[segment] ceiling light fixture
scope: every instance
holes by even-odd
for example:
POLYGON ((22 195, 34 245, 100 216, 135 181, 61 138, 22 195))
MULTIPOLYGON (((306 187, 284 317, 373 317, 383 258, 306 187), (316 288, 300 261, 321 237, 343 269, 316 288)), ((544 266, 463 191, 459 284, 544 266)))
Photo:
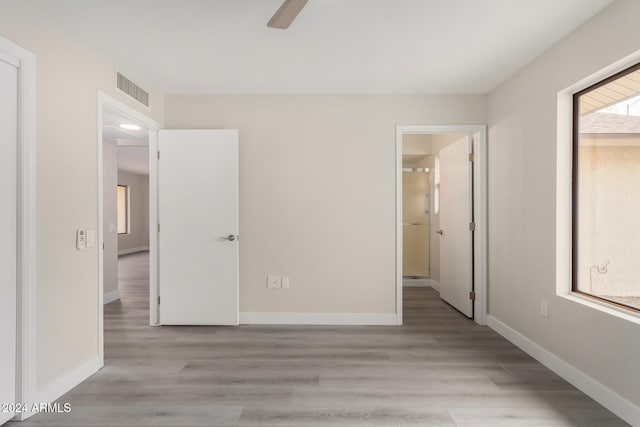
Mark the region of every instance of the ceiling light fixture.
POLYGON ((140 130, 141 128, 140 126, 133 124, 122 124, 118 127, 128 130, 140 130))

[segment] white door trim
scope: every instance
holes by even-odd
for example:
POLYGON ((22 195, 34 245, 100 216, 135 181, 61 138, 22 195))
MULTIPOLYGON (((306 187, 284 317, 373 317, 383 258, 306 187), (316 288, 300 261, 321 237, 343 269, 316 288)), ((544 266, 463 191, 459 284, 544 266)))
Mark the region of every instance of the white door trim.
POLYGON ((97 131, 98 193, 97 197, 98 211, 98 258, 99 310, 98 317, 99 352, 100 366, 104 365, 104 334, 103 313, 104 301, 103 288, 104 263, 103 258, 104 254, 103 245, 104 240, 103 225, 103 137, 102 133, 103 121, 103 108, 107 107, 122 115, 141 123, 149 129, 149 223, 150 231, 149 235, 150 243, 149 249, 150 287, 150 325, 157 324, 157 266, 157 213, 157 134, 163 125, 102 91, 98 91, 97 102, 97 131))
MULTIPOLYGON (((17 249, 19 263, 17 273, 18 282, 17 297, 17 355, 16 401, 30 406, 35 402, 36 386, 36 235, 36 59, 34 54, 0 36, 0 52, 3 58, 12 58, 18 67, 18 167, 18 191, 19 223, 17 249)), ((18 413, 15 418, 21 420, 28 418, 32 413, 18 413)))
POLYGON ((486 325, 487 321, 487 130, 486 125, 410 125, 408 126, 396 126, 396 314, 397 324, 402 324, 403 303, 402 252, 402 138, 404 134, 429 134, 468 133, 474 136, 473 150, 475 155, 473 172, 474 186, 474 199, 473 204, 476 227, 474 238, 474 288, 476 295, 474 310, 474 320, 481 325, 486 325))

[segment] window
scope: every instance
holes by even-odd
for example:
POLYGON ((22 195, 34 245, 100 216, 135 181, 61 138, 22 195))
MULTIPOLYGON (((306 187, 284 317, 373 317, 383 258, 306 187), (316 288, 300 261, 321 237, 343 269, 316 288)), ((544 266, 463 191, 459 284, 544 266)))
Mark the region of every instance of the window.
POLYGON ((129 187, 127 186, 118 185, 117 190, 117 228, 118 234, 129 234, 129 187))
POLYGON ((573 95, 573 109, 573 207, 572 288, 574 292, 589 296, 640 313, 640 224, 640 63, 573 95))

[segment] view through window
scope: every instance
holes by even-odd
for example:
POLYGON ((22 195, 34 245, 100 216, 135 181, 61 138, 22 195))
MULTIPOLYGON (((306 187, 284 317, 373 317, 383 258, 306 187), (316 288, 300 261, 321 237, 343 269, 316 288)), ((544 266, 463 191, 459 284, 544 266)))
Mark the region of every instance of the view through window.
POLYGON ((574 95, 573 228, 573 291, 634 310, 640 310, 640 63, 574 95))
POLYGON ((117 228, 118 234, 126 234, 129 232, 128 197, 128 187, 126 186, 118 185, 117 190, 117 228))

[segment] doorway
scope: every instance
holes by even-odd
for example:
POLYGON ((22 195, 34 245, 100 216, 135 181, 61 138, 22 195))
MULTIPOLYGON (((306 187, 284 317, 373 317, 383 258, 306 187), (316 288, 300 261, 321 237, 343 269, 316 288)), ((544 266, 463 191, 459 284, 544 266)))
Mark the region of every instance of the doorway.
POLYGON ((447 126, 398 126, 396 134, 396 195, 396 309, 398 324, 402 324, 402 305, 403 285, 430 286, 439 292, 441 298, 468 317, 480 324, 486 324, 486 125, 451 125, 447 126), (446 170, 443 176, 443 166, 446 170))
POLYGON ((102 172, 103 202, 103 293, 104 297, 103 304, 107 304, 120 299, 119 270, 118 266, 120 257, 136 253, 149 251, 149 129, 143 124, 126 116, 107 106, 103 106, 102 117, 103 166, 102 172))
POLYGON ((3 338, 3 350, 0 356, 0 401, 8 405, 0 415, 0 424, 12 418, 23 420, 32 414, 27 410, 34 401, 35 389, 35 306, 36 252, 35 231, 36 227, 35 114, 35 55, 6 39, 0 37, 0 144, 0 173, 3 184, 2 193, 3 207, 0 211, 0 235, 4 236, 0 244, 0 334, 3 338))
POLYGON ((149 325, 155 325, 157 317, 156 292, 157 250, 157 235, 151 232, 157 222, 156 196, 157 182, 154 178, 156 169, 157 133, 162 126, 143 114, 106 94, 98 92, 98 239, 100 251, 98 259, 99 283, 99 349, 101 362, 104 363, 104 305, 117 300, 121 297, 118 282, 118 256, 148 251, 148 263, 143 264, 149 279, 149 325))

